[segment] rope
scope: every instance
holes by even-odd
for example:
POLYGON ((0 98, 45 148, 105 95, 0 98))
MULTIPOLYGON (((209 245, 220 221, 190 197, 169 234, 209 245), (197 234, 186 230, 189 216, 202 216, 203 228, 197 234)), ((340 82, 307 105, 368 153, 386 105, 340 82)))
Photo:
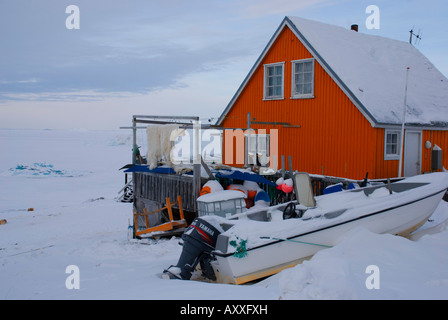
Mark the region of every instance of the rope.
POLYGON ((309 242, 300 241, 296 240, 286 239, 277 238, 269 237, 260 237, 260 239, 269 239, 283 241, 288 241, 298 243, 310 245, 320 246, 322 247, 331 248, 334 246, 331 246, 320 244, 309 242))
POLYGON ((238 240, 240 240, 238 244, 236 240, 229 241, 231 242, 228 243, 237 249, 233 255, 233 256, 241 259, 248 255, 246 247, 247 240, 240 239, 237 237, 235 238, 238 240))

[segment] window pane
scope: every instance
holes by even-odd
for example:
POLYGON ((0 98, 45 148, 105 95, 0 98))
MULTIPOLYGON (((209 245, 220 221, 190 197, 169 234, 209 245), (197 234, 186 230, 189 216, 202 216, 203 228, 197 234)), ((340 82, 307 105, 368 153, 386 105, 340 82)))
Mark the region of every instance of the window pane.
POLYGON ((399 134, 392 134, 392 141, 393 143, 397 143, 398 135, 399 134))
POLYGON ((282 66, 277 66, 275 67, 276 69, 276 75, 282 75, 282 66))
POLYGON ((392 150, 391 145, 386 145, 386 154, 390 155, 392 153, 391 148, 392 150))
POLYGON ((391 154, 397 154, 397 145, 393 144, 391 146, 391 154))
POLYGON ((312 81, 312 74, 310 73, 305 73, 304 76, 304 82, 309 83, 313 82, 312 81))
POLYGON ((311 72, 312 70, 312 62, 310 61, 308 62, 303 63, 304 65, 304 72, 311 72))
POLYGON ((276 85, 277 85, 281 86, 282 84, 282 77, 276 77, 276 85))
POLYGON ((277 96, 281 96, 282 92, 282 88, 281 86, 277 86, 276 88, 275 86, 275 95, 277 96))
POLYGON ((398 147, 399 133, 395 132, 388 132, 386 135, 386 155, 398 155, 398 147))
POLYGON ((304 84, 303 94, 304 92, 304 94, 308 94, 312 93, 312 87, 310 83, 306 83, 308 84, 304 84))
POLYGON ((267 98, 274 98, 283 96, 283 65, 273 65, 271 66, 266 66, 265 93, 267 98))
POLYGON ((256 134, 250 134, 248 137, 248 152, 251 153, 255 154, 257 149, 257 138, 256 134))
POLYGON ((313 61, 308 61, 300 62, 294 62, 294 73, 293 82, 294 80, 293 86, 295 90, 294 95, 308 95, 313 94, 313 72, 314 74, 313 65, 313 61))
POLYGON ((261 154, 266 155, 267 153, 267 135, 259 134, 257 136, 257 154, 261 154))

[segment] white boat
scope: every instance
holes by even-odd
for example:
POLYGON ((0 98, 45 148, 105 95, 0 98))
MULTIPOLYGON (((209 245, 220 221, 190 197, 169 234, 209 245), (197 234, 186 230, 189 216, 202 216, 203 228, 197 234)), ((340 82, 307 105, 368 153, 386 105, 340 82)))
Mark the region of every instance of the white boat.
POLYGON ((334 246, 345 233, 356 227, 361 226, 373 232, 407 236, 425 223, 435 210, 448 188, 448 173, 433 173, 407 178, 398 182, 350 190, 313 197, 308 174, 295 174, 294 183, 297 201, 272 207, 256 208, 226 218, 214 215, 198 217, 183 234, 184 249, 177 265, 167 269, 165 274, 188 280, 199 263, 202 271, 202 276, 221 283, 240 284, 271 275, 308 259, 320 250, 334 246))

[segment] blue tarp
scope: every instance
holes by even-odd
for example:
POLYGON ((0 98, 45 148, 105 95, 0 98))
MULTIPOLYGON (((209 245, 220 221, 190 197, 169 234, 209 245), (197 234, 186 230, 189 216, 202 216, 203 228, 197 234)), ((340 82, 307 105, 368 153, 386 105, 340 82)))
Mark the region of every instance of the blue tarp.
POLYGON ((338 184, 331 185, 326 187, 323 191, 323 195, 328 194, 336 192, 339 192, 345 190, 355 189, 355 185, 352 183, 346 188, 348 189, 344 189, 344 187, 342 183, 338 183, 338 184))
POLYGON ((222 170, 215 174, 216 177, 221 178, 226 178, 240 180, 245 180, 270 185, 276 187, 277 185, 273 182, 257 174, 254 174, 246 172, 242 172, 237 170, 233 171, 223 172, 222 170))
POLYGON ((124 172, 128 173, 129 172, 150 172, 168 174, 175 174, 175 171, 170 167, 157 167, 151 170, 150 170, 148 165, 135 165, 125 170, 124 172))
POLYGON ((269 203, 271 201, 269 196, 268 193, 263 190, 262 190, 258 192, 257 193, 254 200, 256 202, 261 200, 266 202, 269 203))

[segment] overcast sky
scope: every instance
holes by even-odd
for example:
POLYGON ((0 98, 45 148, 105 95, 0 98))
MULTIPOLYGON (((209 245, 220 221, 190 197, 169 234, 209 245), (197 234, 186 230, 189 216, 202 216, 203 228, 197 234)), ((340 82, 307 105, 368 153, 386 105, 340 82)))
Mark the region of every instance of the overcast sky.
POLYGON ((448 0, 396 0, 392 1, 328 0, 128 0, 0 0, 0 128, 97 129, 113 129, 131 125, 132 114, 179 115, 199 116, 205 119, 219 116, 286 15, 297 16, 349 28, 351 24, 358 23, 360 32, 408 41, 410 28, 422 34, 422 39, 416 46, 444 75, 448 77, 448 37, 446 33, 446 20, 448 16, 448 0), (365 9, 372 4, 380 9, 380 29, 367 29, 365 23, 369 15, 365 9), (66 20, 72 15, 65 11, 70 4, 79 7, 79 29, 67 29, 66 20))

